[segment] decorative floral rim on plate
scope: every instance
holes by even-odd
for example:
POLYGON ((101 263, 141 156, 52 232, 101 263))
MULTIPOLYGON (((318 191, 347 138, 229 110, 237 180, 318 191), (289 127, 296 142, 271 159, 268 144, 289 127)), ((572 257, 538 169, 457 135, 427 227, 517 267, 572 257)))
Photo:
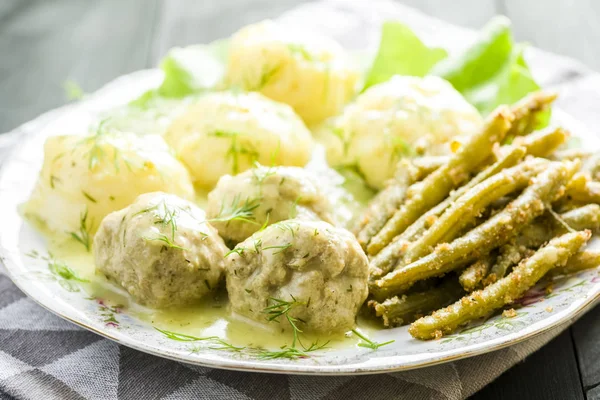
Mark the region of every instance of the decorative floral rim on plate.
MULTIPOLYGON (((190 343, 171 341, 147 323, 128 314, 128 310, 106 304, 101 298, 89 298, 76 284, 49 270, 47 260, 39 255, 48 253, 44 238, 19 215, 18 206, 28 198, 38 175, 42 160, 42 146, 46 136, 86 129, 100 112, 122 104, 144 92, 147 88, 156 86, 160 80, 160 73, 155 70, 145 70, 121 77, 81 102, 48 113, 14 131, 19 140, 4 162, 0 171, 0 219, 3 223, 0 233, 0 257, 14 283, 32 299, 60 317, 123 345, 158 356, 188 363, 211 367, 262 372, 324 375, 382 373, 422 367, 482 354, 515 344, 553 328, 570 322, 594 305, 600 294, 600 269, 586 271, 553 282, 553 291, 548 291, 541 287, 534 288, 520 301, 515 316, 496 316, 484 322, 438 340, 424 342, 413 339, 404 327, 378 331, 372 335, 372 339, 381 342, 396 339, 394 343, 375 351, 355 346, 316 352, 313 357, 293 360, 261 360, 251 353, 218 351, 207 347, 193 352, 190 343)), ((586 148, 600 148, 599 140, 572 118, 557 110, 553 118, 577 133, 586 148)))

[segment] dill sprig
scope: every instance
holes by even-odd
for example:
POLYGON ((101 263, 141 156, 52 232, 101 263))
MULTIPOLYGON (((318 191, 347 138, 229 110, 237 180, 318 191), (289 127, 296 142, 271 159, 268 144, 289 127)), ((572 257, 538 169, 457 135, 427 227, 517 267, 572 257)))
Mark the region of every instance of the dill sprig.
POLYGON ((272 351, 266 350, 259 350, 257 353, 258 358, 265 360, 279 359, 284 358, 293 360, 300 358, 307 358, 311 356, 308 353, 323 349, 331 342, 327 341, 321 344, 320 345, 318 339, 309 346, 305 348, 299 349, 295 347, 284 346, 279 350, 272 351))
POLYGON ((91 248, 91 240, 88 229, 89 229, 88 224, 88 210, 86 207, 85 211, 80 214, 80 226, 78 232, 68 232, 72 238, 83 245, 87 249, 85 250, 89 252, 91 248))
MULTIPOLYGON (((183 342, 192 342, 205 341, 212 342, 213 345, 209 346, 208 349, 217 350, 225 350, 229 351, 240 352, 246 349, 245 347, 241 347, 235 346, 216 336, 200 337, 193 336, 160 329, 155 327, 155 329, 163 334, 168 338, 172 340, 183 342)), ((192 348, 191 352, 195 353, 200 351, 204 348, 199 347, 197 348, 192 348)))
POLYGON ((82 278, 73 270, 67 265, 63 262, 52 259, 48 263, 48 267, 50 271, 53 275, 58 276, 66 280, 70 280, 80 282, 90 282, 87 280, 82 278))
POLYGON ((355 334, 357 336, 362 340, 358 345, 359 347, 363 347, 373 349, 371 350, 376 350, 381 347, 392 343, 396 341, 395 340, 391 340, 386 342, 380 343, 375 342, 371 340, 359 332, 355 329, 354 328, 351 332, 355 334))
POLYGON ((280 245, 275 245, 264 247, 262 247, 262 250, 277 249, 277 251, 274 251, 273 254, 278 254, 284 251, 292 246, 292 243, 286 243, 288 244, 280 245))
MULTIPOLYGON (((106 118, 100 121, 96 130, 92 135, 85 138, 78 142, 77 145, 89 145, 90 147, 87 154, 88 156, 88 169, 93 170, 107 155, 105 151, 101 145, 108 132, 107 125, 111 118, 106 118)), ((122 160, 129 170, 132 171, 131 163, 121 152, 117 147, 113 146, 113 161, 114 167, 117 172, 120 172, 120 168, 119 161, 122 160)))
POLYGON ((298 340, 298 334, 304 332, 298 328, 297 323, 300 322, 304 323, 304 321, 298 318, 293 317, 289 314, 292 309, 299 306, 307 306, 308 302, 303 302, 297 301, 293 295, 290 295, 293 301, 287 301, 271 297, 268 298, 273 304, 265 308, 263 311, 267 315, 267 319, 269 322, 274 321, 279 322, 280 317, 284 316, 290 325, 293 331, 293 340, 291 348, 295 348, 298 340))
POLYGON ((231 250, 224 255, 224 258, 228 257, 229 255, 234 254, 242 255, 246 249, 247 248, 241 247, 235 247, 235 248, 231 250))
POLYGON ((142 236, 143 239, 149 241, 160 241, 164 243, 167 247, 182 250, 189 250, 186 248, 178 245, 170 238, 167 235, 160 233, 155 237, 142 236))
POLYGON ((232 166, 232 171, 234 175, 240 173, 240 156, 245 156, 249 158, 251 162, 257 161, 259 154, 253 146, 252 144, 243 142, 239 140, 241 135, 239 132, 223 131, 218 130, 208 135, 211 136, 221 138, 228 138, 231 142, 230 146, 226 154, 226 158, 231 158, 232 166))
POLYGON ((226 208, 226 202, 222 203, 220 211, 216 217, 208 220, 208 222, 218 222, 241 221, 258 225, 253 214, 254 210, 260 206, 261 198, 247 198, 242 203, 241 198, 241 194, 237 193, 234 197, 230 205, 226 208))

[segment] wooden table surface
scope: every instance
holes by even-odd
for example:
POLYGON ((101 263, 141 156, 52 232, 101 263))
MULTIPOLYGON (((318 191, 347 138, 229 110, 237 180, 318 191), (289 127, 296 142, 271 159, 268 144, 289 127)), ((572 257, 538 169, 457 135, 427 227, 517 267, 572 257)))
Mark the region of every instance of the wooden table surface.
MULTIPOLYGON (((93 91, 119 75, 156 65, 161 56, 172 46, 206 42, 229 35, 242 25, 277 16, 298 4, 303 0, 108 0, 103 1, 63 0, 0 0, 0 132, 8 131, 43 112, 66 103, 63 85, 68 78, 76 82, 86 91, 93 91)), ((481 27, 493 14, 504 13, 513 20, 515 34, 519 40, 526 40, 542 48, 578 58, 593 68, 600 69, 600 53, 596 51, 600 32, 598 21, 600 2, 551 0, 402 0, 402 2, 454 23, 474 28, 481 27)), ((600 399, 600 307, 596 307, 573 326, 524 362, 514 367, 476 395, 474 399, 600 399)))

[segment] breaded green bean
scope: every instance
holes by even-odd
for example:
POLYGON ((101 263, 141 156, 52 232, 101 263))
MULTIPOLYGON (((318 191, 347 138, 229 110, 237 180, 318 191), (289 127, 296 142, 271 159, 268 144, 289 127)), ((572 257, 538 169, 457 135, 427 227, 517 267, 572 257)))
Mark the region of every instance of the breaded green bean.
POLYGON ((536 157, 547 157, 550 155, 568 139, 569 133, 565 130, 561 128, 550 131, 539 131, 523 137, 516 138, 514 144, 522 146, 526 148, 527 154, 536 157))
POLYGON ((555 216, 550 212, 526 227, 513 242, 502 246, 497 261, 492 268, 487 280, 493 282, 504 277, 508 269, 514 265, 518 264, 522 259, 527 257, 532 248, 536 249, 554 237, 572 231, 576 231, 589 230, 596 233, 600 228, 600 206, 596 204, 590 204, 555 216))
POLYGON ((567 189, 567 200, 573 200, 577 202, 586 203, 593 203, 600 204, 600 182, 591 181, 583 175, 579 175, 576 180, 571 183, 567 189))
POLYGON ((478 184, 505 169, 517 165, 523 158, 526 150, 522 147, 511 147, 509 151, 502 156, 497 162, 483 170, 465 185, 455 191, 450 193, 446 199, 422 215, 400 235, 380 252, 371 260, 371 279, 375 279, 380 277, 392 270, 412 242, 430 226, 431 226, 440 215, 461 196, 478 184))
POLYGON ((370 242, 367 248, 369 254, 374 255, 391 242, 393 238, 402 232, 425 212, 440 203, 453 189, 457 187, 469 177, 470 173, 489 157, 492 153, 493 144, 501 141, 510 127, 513 117, 512 113, 505 107, 499 107, 487 120, 481 131, 470 137, 467 143, 456 153, 452 155, 448 162, 421 181, 411 186, 408 191, 407 200, 370 242))
POLYGON ((549 158, 556 161, 571 160, 579 159, 583 161, 588 159, 591 157, 592 153, 588 151, 581 149, 568 149, 554 152, 549 158))
POLYGON ((448 156, 425 156, 421 157, 418 157, 411 160, 412 165, 415 167, 418 172, 418 179, 416 180, 421 180, 436 170, 440 167, 448 162, 449 158, 448 156))
POLYGON ((560 267, 552 269, 549 274, 551 276, 566 275, 582 271, 584 270, 596 268, 600 266, 600 250, 582 250, 572 256, 564 267, 560 267))
POLYGON ((518 245, 514 242, 501 246, 497 260, 491 268, 489 274, 486 278, 486 283, 492 283, 504 277, 509 269, 511 267, 519 263, 526 256, 528 249, 527 247, 518 245))
POLYGON ((408 294, 400 297, 396 296, 381 303, 374 301, 369 301, 369 306, 373 308, 377 316, 383 319, 384 326, 389 327, 399 326, 408 324, 421 317, 448 305, 460 298, 464 293, 461 287, 458 283, 455 278, 448 278, 439 286, 425 291, 408 294))
POLYGON ((546 91, 538 91, 528 95, 510 107, 515 116, 515 121, 508 132, 506 137, 509 138, 526 135, 530 133, 539 126, 540 119, 544 112, 549 109, 551 105, 557 97, 557 93, 546 91))
POLYGON ((483 280, 488 274, 491 267, 495 259, 490 253, 488 255, 479 260, 476 261, 465 269, 459 276, 459 282, 460 284, 466 292, 471 292, 479 288, 483 280))
POLYGON ((531 159, 515 167, 504 170, 476 185, 456 200, 414 244, 408 250, 402 262, 407 264, 431 252, 438 243, 447 243, 455 239, 462 228, 472 221, 488 206, 494 201, 508 194, 521 190, 528 185, 529 181, 541 171, 541 167, 547 163, 540 159, 531 159))
POLYGON ((386 188, 378 193, 361 216, 359 224, 355 230, 355 234, 361 246, 365 249, 371 238, 380 230, 399 207, 405 198, 408 187, 418 180, 420 174, 424 172, 417 168, 408 160, 401 160, 398 164, 395 175, 386 188))
POLYGON ((552 268, 565 265, 570 257, 578 251, 589 239, 592 234, 588 231, 565 234, 550 241, 548 245, 537 251, 534 255, 518 265, 508 276, 478 291, 472 293, 446 308, 436 311, 431 315, 420 319, 414 322, 409 329, 409 334, 418 339, 425 340, 439 338, 454 331, 460 326, 471 320, 487 316, 494 311, 520 298, 528 289, 532 287, 552 268))
POLYGON ((430 277, 442 275, 474 261, 482 254, 487 254, 493 249, 506 243, 519 232, 522 227, 528 224, 543 213, 547 204, 551 203, 563 194, 565 186, 581 164, 574 162, 551 162, 546 170, 539 174, 528 188, 502 211, 461 237, 452 242, 438 245, 432 253, 390 273, 370 284, 371 291, 376 298, 383 298, 400 293, 406 290, 416 281, 430 277))

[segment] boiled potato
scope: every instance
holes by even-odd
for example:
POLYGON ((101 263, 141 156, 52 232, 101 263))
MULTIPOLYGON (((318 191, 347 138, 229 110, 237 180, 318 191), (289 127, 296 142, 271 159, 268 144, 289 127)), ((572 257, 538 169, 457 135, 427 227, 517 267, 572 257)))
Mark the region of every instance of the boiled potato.
POLYGON ((202 97, 171 125, 164 137, 191 172, 195 183, 204 188, 209 189, 215 185, 221 176, 228 174, 235 175, 248 169, 256 162, 268 165, 304 166, 310 159, 313 146, 312 136, 301 120, 288 105, 275 102, 257 93, 215 92, 202 97))
POLYGON ((172 154, 161 136, 149 135, 142 137, 129 133, 111 133, 107 132, 88 136, 73 135, 69 136, 56 136, 48 138, 44 147, 44 162, 37 184, 31 197, 24 207, 25 214, 39 221, 52 231, 74 235, 89 248, 89 236, 95 232, 103 218, 110 213, 128 206, 141 194, 156 191, 171 193, 187 199, 194 199, 194 190, 188 171, 172 154))
POLYGON ((259 91, 268 97, 291 105, 309 126, 338 113, 346 102, 354 96, 360 75, 358 69, 350 63, 341 46, 330 38, 319 36, 309 32, 295 30, 287 26, 281 26, 271 21, 266 21, 243 28, 233 35, 229 49, 229 56, 226 79, 228 85, 246 90, 259 91))
POLYGON ((446 81, 438 77, 430 76, 424 78, 404 76, 395 76, 388 81, 371 87, 357 98, 355 102, 348 106, 340 117, 331 122, 320 135, 327 148, 328 161, 333 165, 356 165, 370 186, 380 190, 392 176, 399 159, 419 153, 440 154, 449 152, 449 142, 456 137, 473 134, 482 124, 482 118, 476 109, 470 104, 446 81))

